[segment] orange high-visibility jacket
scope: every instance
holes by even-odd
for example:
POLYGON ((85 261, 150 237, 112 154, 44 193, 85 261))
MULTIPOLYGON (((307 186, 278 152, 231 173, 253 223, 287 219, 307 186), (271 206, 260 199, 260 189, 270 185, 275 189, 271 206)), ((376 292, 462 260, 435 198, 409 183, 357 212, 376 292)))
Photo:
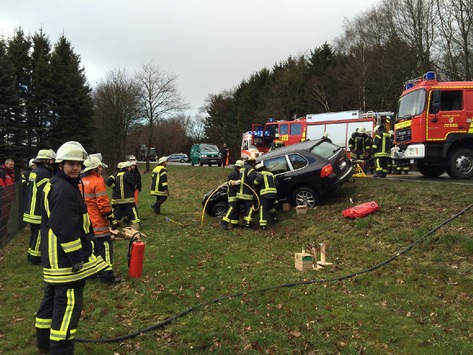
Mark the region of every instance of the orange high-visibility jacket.
POLYGON ((106 186, 102 177, 95 171, 91 171, 82 179, 84 186, 84 196, 92 226, 96 237, 104 237, 110 235, 109 228, 109 222, 106 217, 111 215, 112 211, 109 198, 107 192, 106 186))

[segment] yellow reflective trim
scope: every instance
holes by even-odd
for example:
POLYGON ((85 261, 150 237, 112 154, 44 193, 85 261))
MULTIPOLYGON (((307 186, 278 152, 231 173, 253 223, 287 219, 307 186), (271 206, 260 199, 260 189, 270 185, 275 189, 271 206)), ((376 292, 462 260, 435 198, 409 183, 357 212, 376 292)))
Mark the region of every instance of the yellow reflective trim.
POLYGON ((79 237, 73 241, 65 243, 62 243, 60 244, 64 252, 68 253, 76 251, 80 249, 81 249, 82 245, 79 237))
POLYGON ((52 319, 45 319, 36 317, 35 322, 35 327, 39 328, 44 329, 50 328, 52 323, 52 319))
POLYGON ((74 289, 68 289, 66 293, 67 301, 67 303, 65 311, 61 325, 60 332, 67 335, 67 331, 70 325, 71 319, 72 319, 72 315, 75 305, 75 294, 74 289))

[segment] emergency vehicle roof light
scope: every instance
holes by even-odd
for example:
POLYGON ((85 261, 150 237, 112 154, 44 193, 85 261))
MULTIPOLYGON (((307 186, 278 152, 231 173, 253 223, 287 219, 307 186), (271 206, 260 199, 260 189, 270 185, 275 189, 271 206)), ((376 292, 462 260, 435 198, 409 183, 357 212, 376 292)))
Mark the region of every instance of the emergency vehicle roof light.
POLYGON ((273 118, 268 118, 268 122, 273 122, 276 120, 273 118))
POLYGON ((436 80, 436 73, 432 71, 427 72, 424 76, 425 80, 436 80))
POLYGON ((409 89, 413 87, 413 83, 412 82, 408 82, 407 84, 406 82, 405 89, 405 90, 409 89))

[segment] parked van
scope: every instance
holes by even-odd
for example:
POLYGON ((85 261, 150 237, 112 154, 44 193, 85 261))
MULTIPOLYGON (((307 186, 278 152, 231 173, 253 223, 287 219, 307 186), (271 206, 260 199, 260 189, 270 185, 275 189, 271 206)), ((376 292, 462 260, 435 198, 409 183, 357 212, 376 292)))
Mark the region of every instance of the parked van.
POLYGON ((190 156, 191 164, 193 167, 197 163, 200 167, 207 163, 210 167, 213 164, 217 165, 220 167, 222 163, 222 158, 220 154, 219 149, 215 144, 201 143, 197 143, 199 144, 195 144, 191 147, 190 156))

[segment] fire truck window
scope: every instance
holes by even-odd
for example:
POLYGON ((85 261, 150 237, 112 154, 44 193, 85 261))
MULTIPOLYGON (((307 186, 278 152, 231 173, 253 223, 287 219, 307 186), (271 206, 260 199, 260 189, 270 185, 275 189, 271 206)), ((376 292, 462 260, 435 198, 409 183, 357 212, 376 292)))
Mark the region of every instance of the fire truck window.
POLYGON ((442 91, 441 96, 441 106, 440 110, 443 111, 461 110, 462 108, 462 91, 458 90, 454 91, 442 91))
POLYGON ((288 124, 281 124, 279 127, 279 132, 277 132, 281 135, 287 135, 289 131, 288 126, 288 124))
POLYGON ((302 127, 301 123, 292 123, 290 129, 290 135, 301 135, 302 127))

